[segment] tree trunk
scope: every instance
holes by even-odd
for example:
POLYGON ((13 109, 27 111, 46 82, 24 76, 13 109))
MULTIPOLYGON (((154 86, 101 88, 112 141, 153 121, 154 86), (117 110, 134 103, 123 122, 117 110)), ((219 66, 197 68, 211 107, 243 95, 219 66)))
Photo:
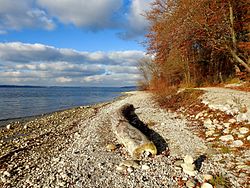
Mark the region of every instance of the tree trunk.
POLYGON ((230 1, 228 1, 229 7, 230 24, 231 24, 230 30, 231 30, 232 45, 233 49, 229 47, 230 52, 233 58, 246 69, 247 72, 250 73, 250 69, 249 65, 245 62, 238 56, 236 52, 237 52, 236 37, 236 35, 234 29, 234 20, 233 9, 232 5, 230 1))
POLYGON ((237 62, 238 63, 244 67, 248 73, 250 73, 250 69, 249 65, 242 60, 236 53, 235 51, 230 48, 230 52, 232 56, 237 62))
POLYGON ((156 147, 153 142, 152 142, 139 130, 130 124, 128 120, 125 117, 125 113, 129 113, 134 112, 134 106, 130 104, 126 104, 121 107, 113 114, 112 119, 112 129, 115 134, 117 138, 119 143, 123 144, 127 150, 134 159, 141 159, 142 156, 144 152, 148 152, 152 154, 152 155, 156 155, 157 151, 156 147))

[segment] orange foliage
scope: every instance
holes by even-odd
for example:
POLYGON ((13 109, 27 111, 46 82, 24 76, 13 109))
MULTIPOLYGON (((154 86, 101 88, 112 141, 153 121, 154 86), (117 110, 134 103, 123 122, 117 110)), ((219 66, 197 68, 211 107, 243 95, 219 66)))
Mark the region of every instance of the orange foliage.
POLYGON ((154 62, 160 66, 159 73, 160 77, 153 78, 158 79, 151 82, 153 89, 158 88, 162 91, 162 88, 184 84, 190 84, 202 85, 202 83, 216 83, 221 82, 234 74, 234 69, 236 64, 243 71, 247 71, 250 69, 249 60, 249 31, 245 28, 249 28, 249 17, 248 13, 249 7, 249 0, 241 0, 237 1, 231 0, 167 0, 155 0, 152 5, 152 9, 147 13, 147 18, 151 23, 149 32, 146 36, 147 40, 148 53, 155 56, 154 62), (163 82, 167 82, 165 87, 163 82))

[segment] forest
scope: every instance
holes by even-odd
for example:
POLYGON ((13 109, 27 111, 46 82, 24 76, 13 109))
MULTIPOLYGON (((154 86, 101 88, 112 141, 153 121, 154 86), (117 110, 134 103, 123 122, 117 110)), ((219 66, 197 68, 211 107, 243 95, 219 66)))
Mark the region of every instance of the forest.
POLYGON ((156 90, 184 87, 195 87, 219 84, 224 83, 230 79, 249 80, 250 70, 250 43, 249 39, 250 35, 249 31, 250 27, 249 22, 250 0, 156 0, 151 4, 151 8, 145 15, 150 24, 149 31, 146 36, 145 46, 150 57, 140 60, 138 67, 143 76, 144 80, 140 82, 141 87, 156 90))

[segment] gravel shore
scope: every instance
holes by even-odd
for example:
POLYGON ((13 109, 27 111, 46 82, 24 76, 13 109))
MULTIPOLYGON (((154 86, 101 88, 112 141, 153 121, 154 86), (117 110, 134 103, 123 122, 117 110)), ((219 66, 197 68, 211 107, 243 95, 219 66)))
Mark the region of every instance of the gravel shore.
MULTIPOLYGON (((220 187, 244 188, 248 186, 250 153, 247 143, 241 147, 241 151, 221 152, 211 145, 217 141, 209 141, 198 134, 200 130, 196 129, 191 125, 196 115, 188 115, 181 112, 169 112, 160 108, 149 93, 137 91, 128 94, 114 101, 91 106, 81 107, 54 113, 26 122, 13 122, 5 128, 0 130, 0 187, 98 187, 137 187, 167 187, 171 188, 186 187, 192 187, 191 182, 198 187, 203 186, 208 174, 216 177, 223 176, 223 183, 217 182, 217 185, 226 183, 220 187), (158 156, 145 158, 141 161, 133 161, 124 148, 117 140, 111 129, 111 119, 113 112, 126 103, 132 103, 136 109, 136 113, 141 120, 163 138, 155 144, 168 146, 158 156), (188 156, 200 164, 200 168, 195 170, 194 176, 184 172, 182 165, 183 159, 188 156)), ((201 117, 205 120, 205 111, 201 117)), ((248 126, 246 121, 244 125, 248 126)), ((204 132, 208 131, 204 128, 204 132)))

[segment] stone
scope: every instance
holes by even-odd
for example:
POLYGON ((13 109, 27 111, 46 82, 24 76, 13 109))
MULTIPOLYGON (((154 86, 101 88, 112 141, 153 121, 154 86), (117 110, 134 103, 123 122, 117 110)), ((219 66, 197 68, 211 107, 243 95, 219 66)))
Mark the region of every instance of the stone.
POLYGON ((9 124, 5 127, 8 129, 12 128, 11 127, 11 125, 9 124))
POLYGON ((238 114, 236 118, 237 120, 237 122, 247 121, 248 119, 248 115, 245 113, 241 113, 239 114, 238 114))
POLYGON ((124 171, 128 168, 125 166, 117 166, 116 170, 119 171, 124 171))
POLYGON ((244 138, 245 136, 241 134, 238 134, 238 138, 244 138))
POLYGON ((4 171, 3 175, 7 177, 10 177, 11 175, 8 171, 4 171))
POLYGON ((128 173, 132 173, 133 172, 133 168, 132 167, 128 167, 127 170, 128 173))
POLYGON ((250 134, 246 139, 249 141, 250 141, 250 134))
POLYGON ((210 138, 205 139, 209 142, 212 141, 213 141, 217 138, 212 137, 210 138))
POLYGON ((207 137, 211 136, 216 132, 214 130, 210 130, 205 132, 206 136, 207 137))
POLYGON ((122 166, 131 167, 136 169, 140 168, 139 164, 135 161, 133 160, 126 160, 122 162, 121 162, 119 166, 122 166))
POLYGON ((222 130, 223 128, 223 126, 218 124, 217 125, 217 129, 222 130))
POLYGON ((208 181, 213 179, 213 176, 209 174, 205 174, 204 176, 203 174, 203 181, 208 181))
POLYGON ((213 122, 214 124, 218 124, 220 122, 216 119, 214 119, 213 122))
POLYGON ((219 139, 226 142, 229 141, 235 140, 233 139, 235 138, 231 135, 224 135, 226 136, 221 136, 219 139))
POLYGON ((143 170, 147 170, 151 168, 147 165, 142 165, 141 168, 143 170))
POLYGON ((244 143, 240 140, 236 140, 232 142, 234 143, 231 144, 231 146, 236 147, 241 147, 244 143))
POLYGON ((196 171, 193 169, 195 169, 195 165, 191 163, 184 163, 182 164, 181 165, 181 166, 183 170, 183 172, 191 176, 195 176, 196 175, 196 171))
POLYGON ((230 123, 223 123, 223 124, 226 128, 230 127, 230 123))
POLYGON ((211 184, 207 183, 202 183, 201 188, 213 188, 213 186, 211 184))
POLYGON ((112 151, 116 149, 116 146, 113 144, 108 144, 106 147, 106 148, 108 151, 112 151))
POLYGON ((236 122, 236 120, 234 119, 229 119, 228 122, 231 123, 231 124, 236 122))
POLYGON ((206 127, 208 129, 213 129, 217 126, 213 125, 213 124, 211 120, 212 119, 207 118, 209 119, 205 119, 204 122, 204 127, 206 127))
POLYGON ((223 133, 227 134, 230 133, 230 129, 227 128, 223 130, 223 133))
POLYGON ((194 188, 196 186, 195 181, 190 179, 190 181, 189 179, 186 183, 186 187, 189 188, 194 188))
POLYGON ((192 157, 193 156, 187 155, 184 157, 184 163, 188 164, 192 164, 194 161, 192 157))
POLYGON ((239 130, 240 134, 245 134, 249 132, 249 129, 246 127, 241 127, 239 130))

